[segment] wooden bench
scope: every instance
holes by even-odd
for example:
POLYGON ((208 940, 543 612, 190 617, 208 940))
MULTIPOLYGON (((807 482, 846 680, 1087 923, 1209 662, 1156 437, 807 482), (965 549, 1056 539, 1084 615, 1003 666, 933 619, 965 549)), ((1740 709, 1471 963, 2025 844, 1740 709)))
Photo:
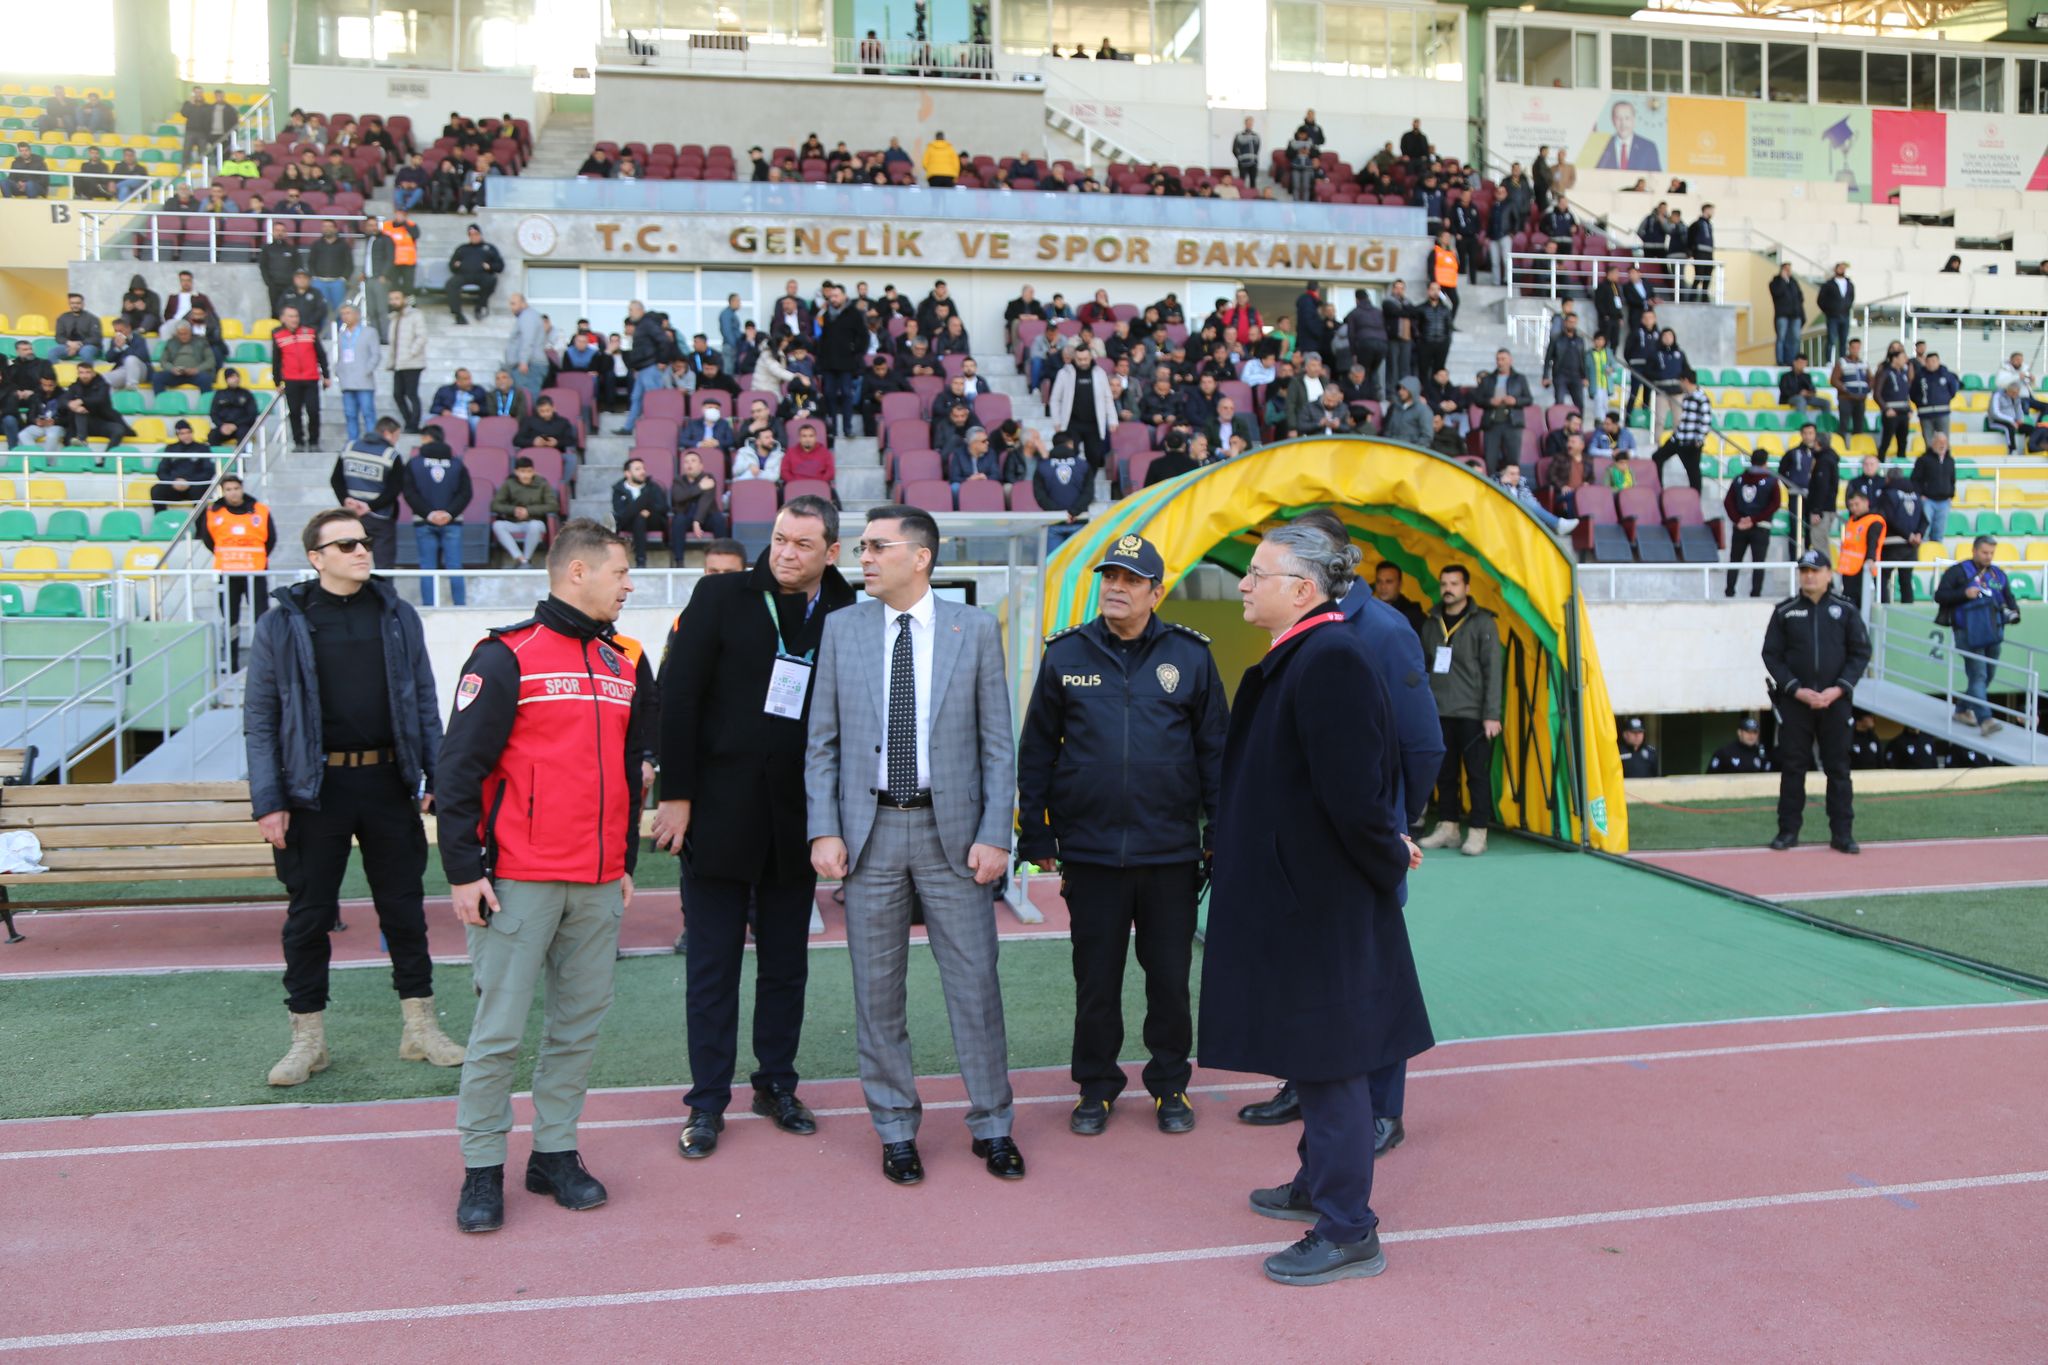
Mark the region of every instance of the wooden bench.
POLYGON ((37 746, 29 746, 25 748, 0 748, 0 786, 28 785, 34 781, 33 767, 38 754, 37 746))
POLYGON ((251 817, 247 782, 86 784, 0 788, 0 829, 32 831, 40 839, 47 873, 0 875, 0 918, 4 918, 9 942, 20 942, 5 902, 7 886, 99 882, 134 883, 194 879, 275 877, 272 851, 251 817))

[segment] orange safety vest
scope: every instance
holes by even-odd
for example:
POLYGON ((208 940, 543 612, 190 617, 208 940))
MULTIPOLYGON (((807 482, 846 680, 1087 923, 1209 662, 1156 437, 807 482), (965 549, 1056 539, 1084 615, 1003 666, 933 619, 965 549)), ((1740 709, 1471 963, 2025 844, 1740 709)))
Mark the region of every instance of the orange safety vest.
POLYGON ((417 244, 412 234, 403 227, 394 223, 386 222, 380 226, 380 231, 393 242, 394 252, 393 261, 395 265, 408 266, 416 264, 417 258, 417 244))
POLYGON ((1458 284, 1458 259, 1455 250, 1437 246, 1432 248, 1434 281, 1443 289, 1455 289, 1458 284))
POLYGON ((214 545, 214 567, 218 573, 260 573, 266 569, 270 511, 263 503, 251 500, 239 512, 218 506, 209 509, 206 515, 207 528, 214 545))
POLYGON ((1844 577, 1853 577, 1861 573, 1866 562, 1880 559, 1886 530, 1885 520, 1879 513, 1868 513, 1850 520, 1843 533, 1838 557, 1837 572, 1844 577))

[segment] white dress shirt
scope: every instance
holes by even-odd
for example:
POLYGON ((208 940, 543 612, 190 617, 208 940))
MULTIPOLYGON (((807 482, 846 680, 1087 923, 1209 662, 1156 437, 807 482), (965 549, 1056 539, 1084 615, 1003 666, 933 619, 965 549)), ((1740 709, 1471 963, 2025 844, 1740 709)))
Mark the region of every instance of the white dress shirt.
MULTIPOLYGON (((910 634, 914 680, 917 784, 922 790, 931 787, 929 739, 936 599, 928 587, 923 596, 906 610, 911 618, 910 634)), ((876 791, 887 792, 889 787, 888 718, 887 701, 900 612, 882 603, 886 623, 881 654, 884 706, 883 741, 877 761, 876 791)))

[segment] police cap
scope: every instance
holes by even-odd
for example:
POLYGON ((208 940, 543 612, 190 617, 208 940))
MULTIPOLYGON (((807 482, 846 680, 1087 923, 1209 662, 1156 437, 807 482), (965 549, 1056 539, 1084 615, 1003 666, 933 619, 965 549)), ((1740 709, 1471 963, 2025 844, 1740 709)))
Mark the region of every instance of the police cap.
POLYGON ((1823 569, 1831 568, 1826 552, 1816 548, 1809 548, 1798 557, 1797 566, 1802 569, 1814 568, 1823 569))
POLYGON ((1127 534, 1116 541, 1103 560, 1093 571, 1098 573, 1111 567, 1123 569, 1156 582, 1163 581, 1164 569, 1162 556, 1150 542, 1135 534, 1127 534))

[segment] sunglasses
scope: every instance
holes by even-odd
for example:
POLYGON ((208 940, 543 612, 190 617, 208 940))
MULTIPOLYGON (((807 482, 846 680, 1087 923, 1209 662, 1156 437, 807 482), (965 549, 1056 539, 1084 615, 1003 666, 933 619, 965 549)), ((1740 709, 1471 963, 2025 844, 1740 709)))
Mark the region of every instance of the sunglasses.
POLYGON ((367 538, 340 538, 315 547, 319 550, 337 549, 345 553, 353 553, 359 550, 370 550, 373 543, 367 538))

